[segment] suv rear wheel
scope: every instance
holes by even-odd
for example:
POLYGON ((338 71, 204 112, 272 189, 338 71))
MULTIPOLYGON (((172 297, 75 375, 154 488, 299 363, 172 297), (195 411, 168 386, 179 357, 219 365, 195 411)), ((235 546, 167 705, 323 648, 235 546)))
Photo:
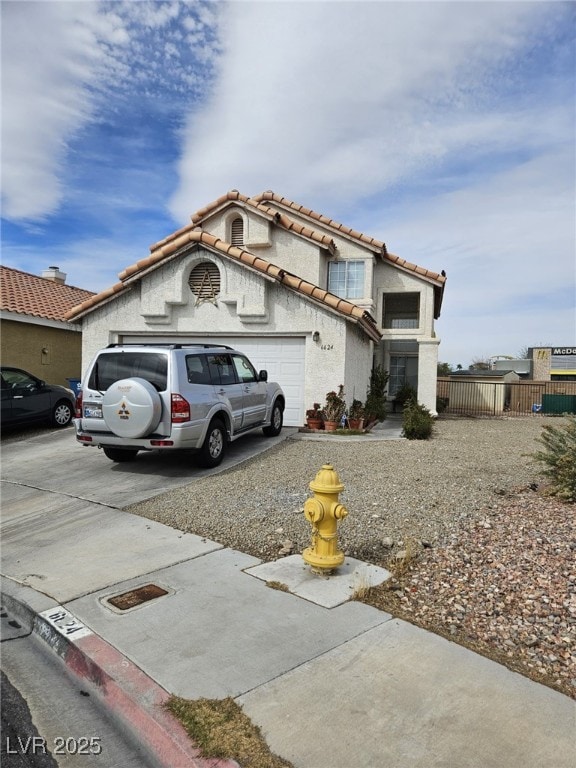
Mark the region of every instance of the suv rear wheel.
POLYGON ((224 425, 220 419, 214 419, 210 424, 202 447, 199 452, 197 461, 200 466, 208 468, 218 466, 223 459, 226 447, 226 434, 224 425))

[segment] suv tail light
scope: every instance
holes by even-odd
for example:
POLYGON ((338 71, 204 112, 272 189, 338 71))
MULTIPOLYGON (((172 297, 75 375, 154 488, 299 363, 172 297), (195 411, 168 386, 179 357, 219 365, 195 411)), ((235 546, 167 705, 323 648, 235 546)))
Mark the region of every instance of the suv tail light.
POLYGON ((75 414, 76 418, 82 418, 82 408, 83 396, 82 391, 83 390, 79 389, 76 394, 75 409, 75 414))
POLYGON ((171 393, 171 423, 182 423, 190 420, 190 405, 187 400, 177 393, 171 393))

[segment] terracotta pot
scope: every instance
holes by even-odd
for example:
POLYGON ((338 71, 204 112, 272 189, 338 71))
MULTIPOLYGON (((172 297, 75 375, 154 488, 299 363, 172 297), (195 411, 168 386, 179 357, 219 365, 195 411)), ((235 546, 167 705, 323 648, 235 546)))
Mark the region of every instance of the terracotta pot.
POLYGON ((338 426, 338 422, 334 421, 324 421, 324 427, 325 431, 330 432, 335 432, 338 426))
POLYGON ((307 421, 307 427, 310 429, 314 429, 318 430, 322 429, 323 422, 322 419, 318 419, 308 418, 307 421))
POLYGON ((363 427, 363 419, 348 419, 349 428, 353 430, 361 430, 363 427))

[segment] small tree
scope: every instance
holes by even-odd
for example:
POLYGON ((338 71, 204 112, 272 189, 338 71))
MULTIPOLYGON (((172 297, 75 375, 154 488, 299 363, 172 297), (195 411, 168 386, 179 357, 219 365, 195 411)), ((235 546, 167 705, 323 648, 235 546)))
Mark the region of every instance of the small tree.
POLYGON ((389 378, 388 372, 384 370, 382 366, 378 365, 373 368, 370 378, 370 382, 364 407, 365 417, 368 422, 381 421, 386 418, 386 389, 389 378))
POLYGON ((437 375, 443 377, 448 376, 452 373, 453 369, 450 363, 440 362, 437 367, 437 375))
POLYGON ((559 427, 548 424, 543 427, 543 432, 538 440, 545 449, 532 454, 533 458, 545 465, 543 472, 551 481, 550 493, 572 503, 576 502, 576 416, 572 415, 567 417, 568 421, 565 426, 559 427))

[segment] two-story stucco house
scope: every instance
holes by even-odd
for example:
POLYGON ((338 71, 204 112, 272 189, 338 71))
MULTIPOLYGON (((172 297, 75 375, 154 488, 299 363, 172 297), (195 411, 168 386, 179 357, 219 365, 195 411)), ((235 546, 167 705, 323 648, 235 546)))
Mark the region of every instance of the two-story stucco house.
POLYGON ((343 384, 348 402, 365 399, 372 366, 378 363, 390 372, 390 396, 407 380, 417 388, 419 401, 435 413, 438 340, 433 329, 440 312, 446 276, 421 268, 387 252, 385 244, 271 192, 249 198, 233 190, 192 215, 191 223, 150 247, 151 254, 119 273, 120 282, 80 304, 68 313, 69 320, 83 323, 83 369, 98 349, 112 342, 166 341, 177 342, 207 339, 232 345, 248 354, 258 369, 267 368, 270 377, 281 384, 287 395, 285 425, 303 425, 306 411, 315 401, 323 403, 327 392, 343 384))

